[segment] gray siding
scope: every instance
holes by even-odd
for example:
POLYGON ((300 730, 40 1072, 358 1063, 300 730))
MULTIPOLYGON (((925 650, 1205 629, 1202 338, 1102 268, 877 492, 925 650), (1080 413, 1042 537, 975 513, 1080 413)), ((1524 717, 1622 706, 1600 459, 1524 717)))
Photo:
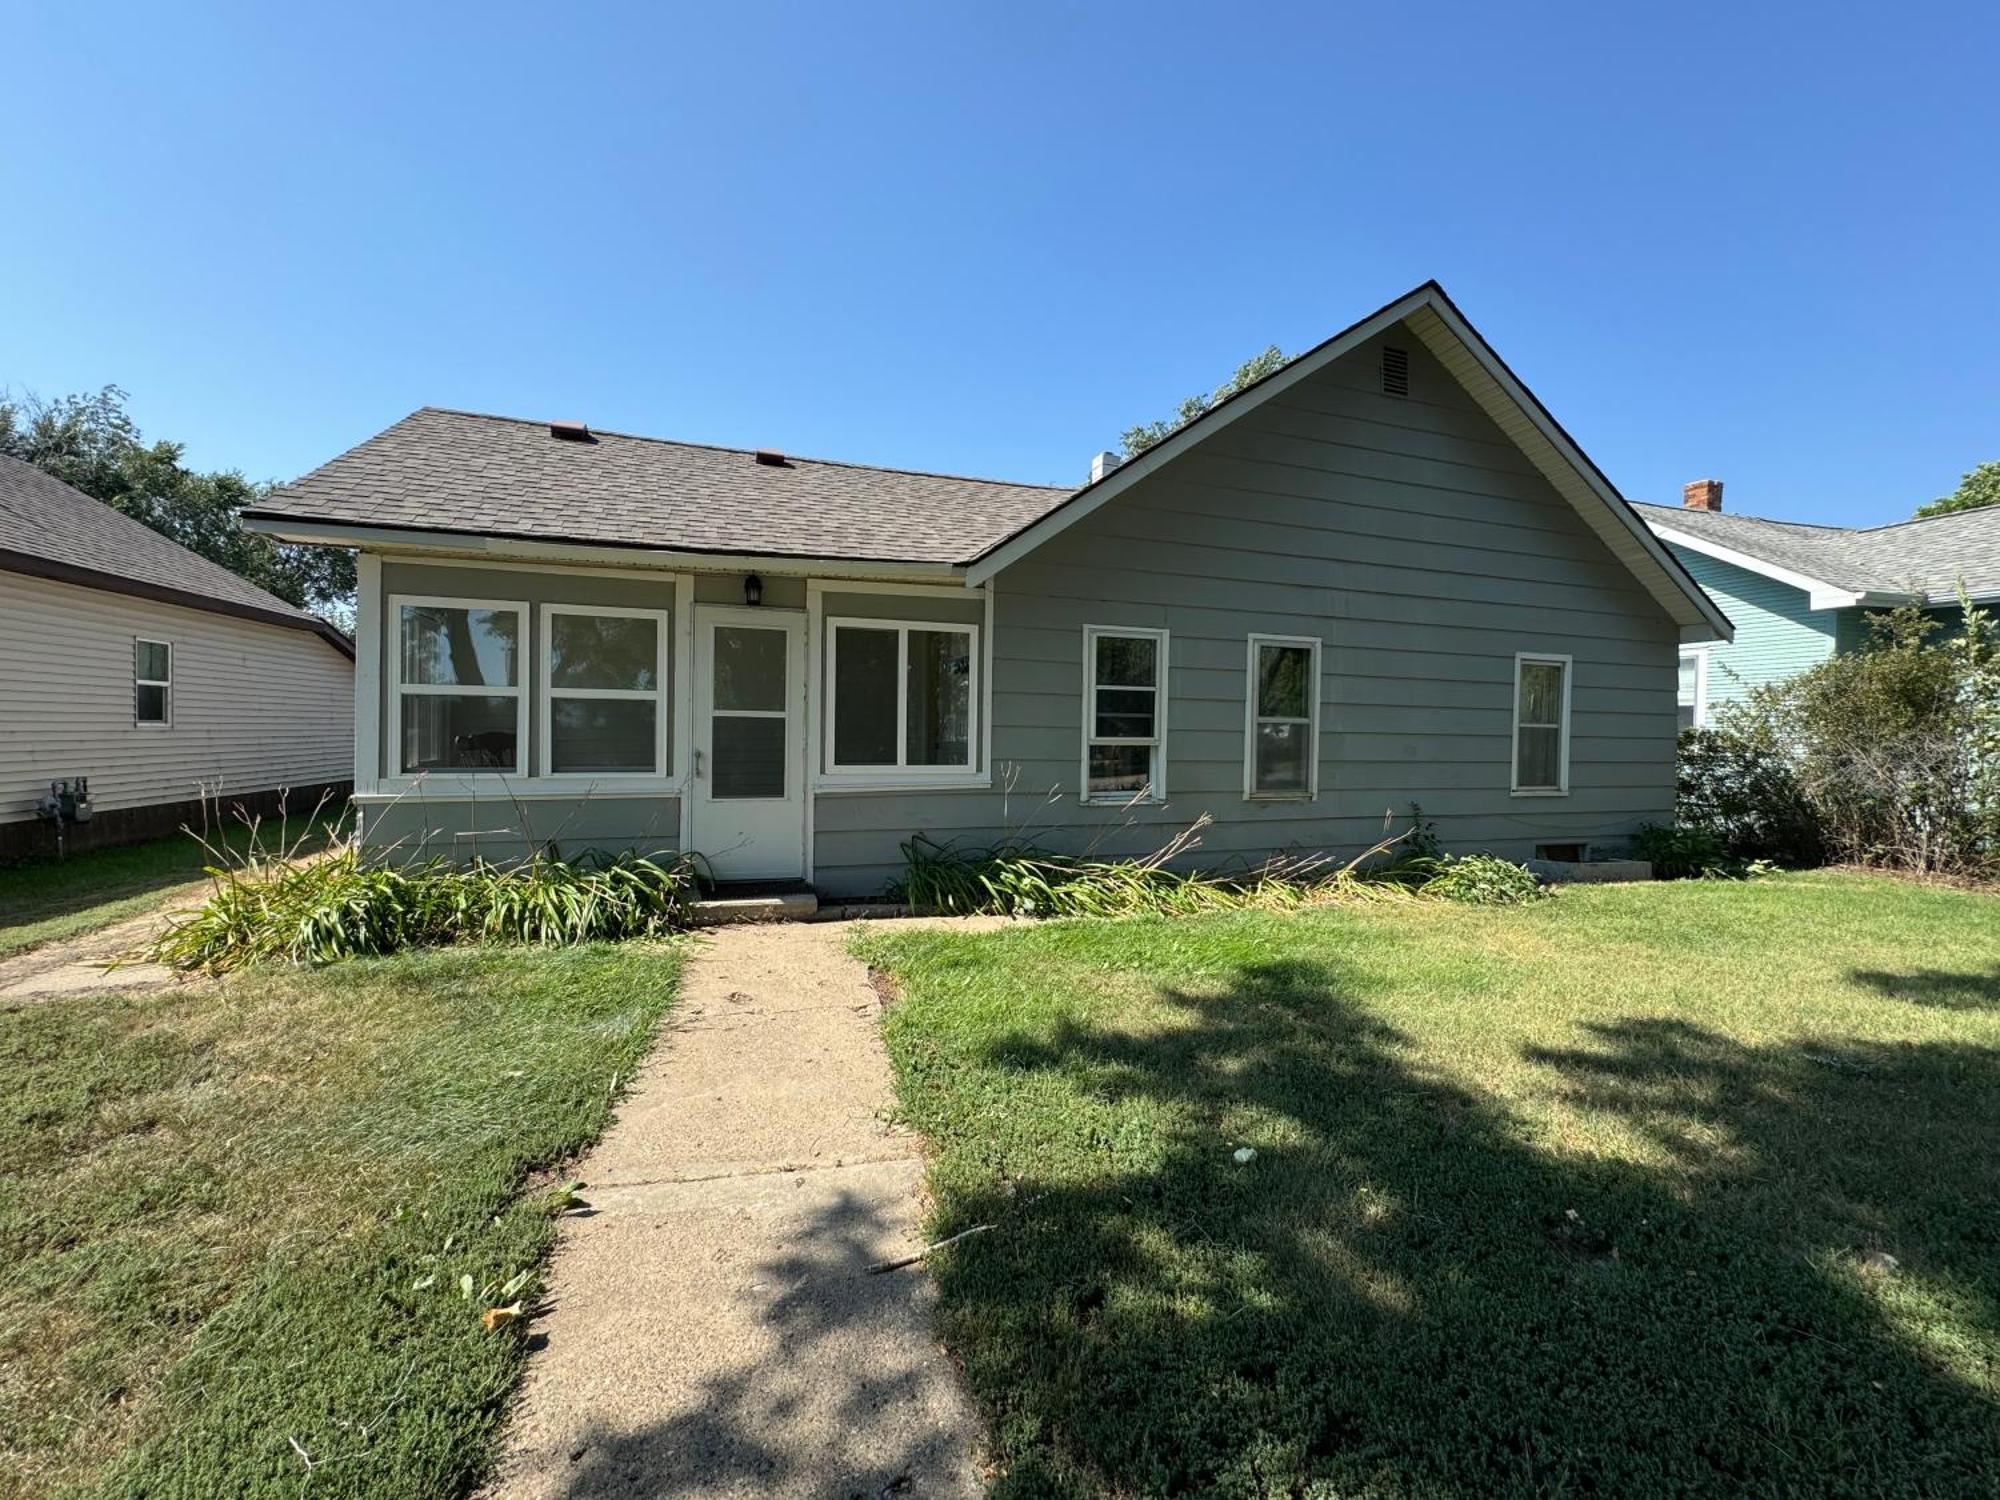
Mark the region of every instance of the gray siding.
POLYGON ((360 813, 364 845, 374 854, 414 863, 440 857, 458 863, 478 858, 508 864, 552 848, 563 857, 574 858, 590 852, 654 855, 673 853, 679 848, 680 802, 672 796, 523 799, 428 799, 412 794, 388 801, 366 799, 360 813))
POLYGON ((1205 812, 1215 819, 1201 846, 1209 862, 1250 861, 1287 849, 1361 850, 1419 801, 1448 847, 1527 857, 1538 841, 1615 840, 1672 812, 1677 630, 1663 611, 1412 335, 1388 336, 1411 355, 1412 397, 1389 399, 1377 390, 1378 347, 1366 347, 1228 428, 1004 572, 996 582, 993 791, 820 796, 815 807, 815 879, 834 894, 874 890, 900 870, 899 844, 915 830, 974 845, 1017 834, 1054 847, 1148 851, 1205 812), (1085 624, 1163 627, 1171 632, 1166 804, 1130 810, 1083 807, 1077 800, 1081 748, 1082 632, 1085 624), (1246 636, 1253 631, 1323 638, 1320 794, 1314 803, 1249 803, 1242 798, 1246 636), (1571 794, 1556 799, 1510 796, 1513 657, 1519 650, 1573 655, 1571 794))

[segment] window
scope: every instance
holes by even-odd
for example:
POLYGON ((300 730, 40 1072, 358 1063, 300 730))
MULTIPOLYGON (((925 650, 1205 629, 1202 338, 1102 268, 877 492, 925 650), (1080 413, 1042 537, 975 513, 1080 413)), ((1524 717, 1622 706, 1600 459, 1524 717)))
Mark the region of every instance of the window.
POLYGON ((1316 638, 1253 635, 1249 637, 1248 682, 1246 713, 1245 795, 1252 798, 1309 800, 1316 796, 1320 641, 1316 638))
POLYGON ((664 612, 634 609, 600 609, 553 605, 543 607, 542 773, 550 775, 664 775, 667 710, 665 706, 667 618, 664 612))
POLYGON ((1677 691, 1678 723, 1681 728, 1704 725, 1707 721, 1708 652, 1700 648, 1683 648, 1679 655, 1679 670, 1677 691))
POLYGON ((1522 654, 1516 657, 1512 791, 1519 795, 1559 795, 1568 793, 1569 656, 1522 654))
POLYGON ((825 764, 828 775, 921 780, 967 774, 975 769, 977 630, 969 625, 838 619, 828 621, 830 669, 827 675, 825 764))
POLYGON ((391 601, 395 633, 392 657, 398 771, 406 775, 442 769, 470 773, 524 773, 525 706, 521 657, 526 609, 523 604, 399 597, 391 601))
POLYGON ((134 719, 136 724, 165 726, 170 724, 171 700, 171 643, 135 638, 133 648, 134 719))
POLYGON ((1083 800, 1121 803, 1143 798, 1157 802, 1165 797, 1163 749, 1166 731, 1167 632, 1163 630, 1114 629, 1091 626, 1084 630, 1084 702, 1083 800))

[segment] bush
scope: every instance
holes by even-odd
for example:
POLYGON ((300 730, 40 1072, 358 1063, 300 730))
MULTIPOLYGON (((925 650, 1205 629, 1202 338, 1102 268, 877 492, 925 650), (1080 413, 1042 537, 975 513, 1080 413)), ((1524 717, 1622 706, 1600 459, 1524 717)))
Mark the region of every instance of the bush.
POLYGON ((1648 823, 1641 826, 1630 839, 1633 857, 1650 862, 1655 879, 1696 878, 1720 869, 1727 859, 1722 841, 1706 828, 1648 823))
POLYGON ((1417 883, 1415 890, 1423 896, 1479 905, 1514 905, 1539 900, 1551 894, 1525 866, 1490 855, 1477 854, 1461 856, 1446 855, 1436 859, 1434 868, 1417 883))
POLYGON ((692 864, 685 859, 666 864, 635 856, 577 862, 541 857, 508 867, 480 863, 457 869, 437 862, 409 869, 367 864, 350 841, 320 859, 300 863, 273 859, 208 869, 216 888, 201 908, 170 926, 154 948, 154 959, 178 969, 222 973, 265 961, 318 964, 412 947, 474 942, 557 945, 664 935, 686 929, 696 888, 692 864))
POLYGON ((1728 729, 1690 728, 1681 732, 1678 749, 1675 832, 1701 843, 1656 854, 1634 851, 1659 867, 1695 862, 1694 874, 1708 864, 1764 860, 1786 868, 1810 868, 1825 862, 1825 843, 1817 810, 1785 757, 1766 744, 1728 729))

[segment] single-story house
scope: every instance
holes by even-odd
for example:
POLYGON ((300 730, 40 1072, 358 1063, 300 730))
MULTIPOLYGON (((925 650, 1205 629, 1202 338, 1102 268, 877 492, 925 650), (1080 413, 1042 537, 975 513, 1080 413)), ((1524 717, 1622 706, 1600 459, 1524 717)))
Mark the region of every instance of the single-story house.
POLYGON ((1706 478, 1686 485, 1682 507, 1636 504, 1645 522, 1736 624, 1734 641, 1691 643, 1682 648, 1679 695, 1681 725, 1705 724, 1722 704, 1742 699, 1756 686, 1784 680, 1838 653, 1860 649, 1870 638, 1868 613, 1910 604, 1926 605, 1948 628, 1957 618, 1960 586, 1976 604, 2000 600, 2000 506, 1865 528, 1785 522, 1723 512, 1723 482, 1706 478))
POLYGON ((39 813, 53 782, 85 778, 91 817, 60 828, 66 849, 159 836, 238 804, 252 811, 309 809, 323 791, 343 792, 353 772, 353 645, 340 631, 23 461, 0 455, 0 859, 53 851, 59 830, 39 813))
POLYGON ((247 523, 287 539, 360 548, 355 786, 367 844, 411 853, 511 857, 532 849, 696 851, 723 880, 808 881, 826 896, 870 895, 900 874, 912 836, 968 849, 1013 836, 1050 848, 1146 853, 1207 814, 1196 862, 1249 864, 1286 851, 1360 851, 1421 808, 1449 849, 1564 856, 1672 816, 1675 740, 1672 683, 1681 646, 1729 638, 1730 622, 1434 282, 1367 316, 1124 464, 1101 453, 1082 487, 1008 483, 627 436, 588 428, 423 408, 266 499, 247 523))

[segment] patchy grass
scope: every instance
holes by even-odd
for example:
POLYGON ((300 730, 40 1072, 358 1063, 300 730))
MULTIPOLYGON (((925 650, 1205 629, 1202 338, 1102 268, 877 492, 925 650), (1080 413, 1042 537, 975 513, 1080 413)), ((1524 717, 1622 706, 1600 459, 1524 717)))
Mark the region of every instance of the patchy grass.
POLYGON ((674 989, 680 958, 672 948, 595 948, 554 951, 450 950, 302 971, 269 971, 139 998, 95 996, 0 1011, 0 1492, 92 1491, 110 1495, 439 1496, 473 1484, 523 1356, 518 1333, 481 1328, 485 1308, 535 1294, 534 1276, 556 1232, 539 1172, 583 1149, 604 1127, 615 1092, 648 1049, 674 989))
MULTIPOLYGON (((48 859, 0 868, 0 957, 96 930, 154 909, 181 895, 192 899, 203 890, 203 870, 215 860, 194 836, 181 832, 171 837, 133 845, 83 851, 60 861, 48 859)), ((282 838, 282 820, 267 819, 261 828, 266 843, 289 845, 307 830, 297 852, 309 852, 324 846, 332 820, 293 818, 289 838, 282 838)), ((239 857, 251 843, 248 830, 239 825, 229 828, 225 844, 239 857)))
POLYGON ((1005 1496, 1994 1494, 2000 1487, 2000 914, 1993 897, 1875 878, 1813 874, 1757 882, 1570 889, 1551 903, 1504 909, 1423 906, 1050 924, 987 934, 869 931, 861 944, 903 989, 885 1024, 904 1111, 933 1140, 934 1233, 998 1226, 935 1257, 945 1334, 993 1425, 1005 1496))

